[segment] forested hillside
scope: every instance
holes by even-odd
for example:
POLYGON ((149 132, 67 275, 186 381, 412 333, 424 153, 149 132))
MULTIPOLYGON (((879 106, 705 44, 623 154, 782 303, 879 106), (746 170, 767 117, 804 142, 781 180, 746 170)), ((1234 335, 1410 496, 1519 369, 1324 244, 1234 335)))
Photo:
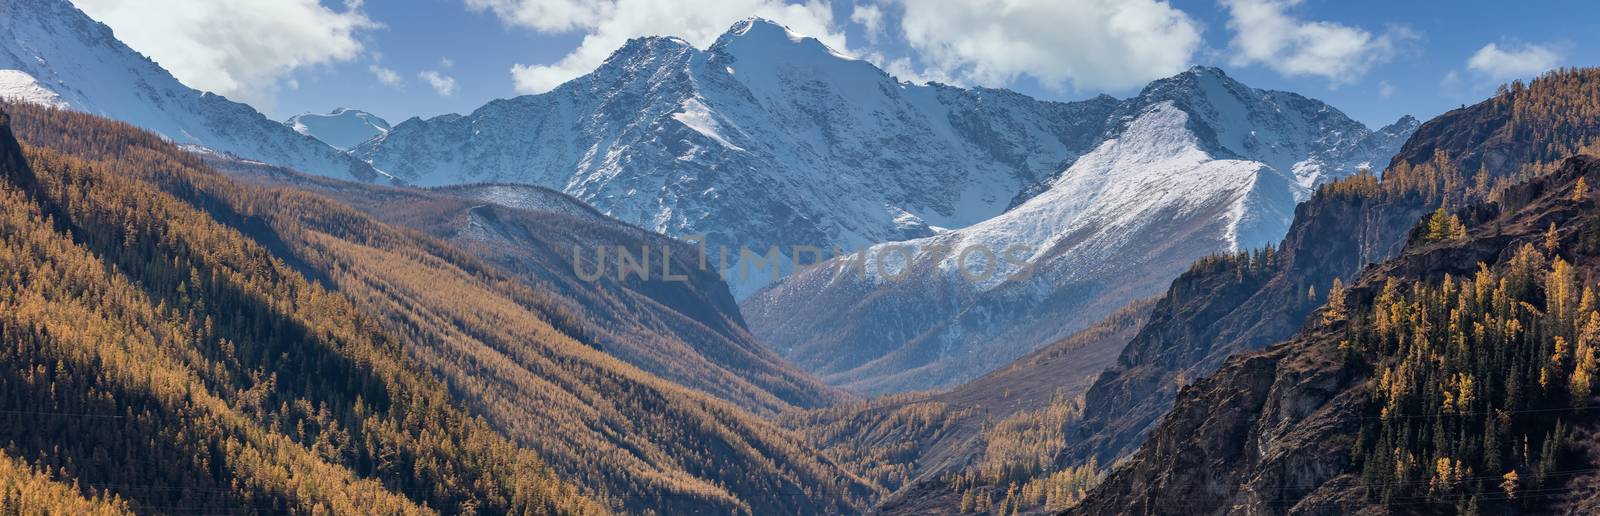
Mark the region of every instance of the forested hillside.
MULTIPOLYGON (((1072 430, 1078 438, 1058 460, 1058 467, 1125 455, 1144 442, 1143 450, 1163 447, 1140 437, 1159 420, 1146 412, 1148 406, 1165 415, 1163 426, 1192 424, 1195 416, 1247 426, 1250 419, 1227 414, 1253 398, 1238 395, 1191 402, 1184 412, 1166 410, 1179 389, 1220 366, 1229 355, 1289 339, 1311 311, 1344 289, 1336 279, 1354 279, 1366 266, 1398 255, 1408 242, 1458 235, 1466 229, 1451 224, 1450 214, 1467 206, 1500 201, 1521 182, 1543 177, 1562 164, 1562 156, 1595 152, 1600 136, 1600 69, 1568 69, 1548 73, 1528 84, 1514 83, 1489 100, 1439 116, 1421 127, 1382 176, 1362 175, 1330 184, 1297 210, 1295 225, 1262 276, 1248 274, 1256 268, 1243 263, 1192 272, 1176 282, 1151 322, 1128 347, 1119 363, 1090 389, 1084 423, 1072 430)), ((1124 490, 1130 480, 1114 476, 1096 502, 1102 511, 1118 505, 1135 512, 1174 512, 1177 507, 1155 505, 1157 498, 1173 499, 1173 492, 1132 494, 1124 490), (1137 498, 1153 504, 1135 508, 1126 504, 1137 498)), ((1174 478, 1163 482, 1223 497, 1234 488, 1225 478, 1202 488, 1192 484, 1193 478, 1174 478)), ((1180 466, 1178 457, 1147 458, 1162 451, 1140 451, 1143 463, 1210 474, 1212 467, 1180 466)), ((1233 367, 1261 367, 1270 360, 1237 358, 1233 367)), ((1239 450, 1218 440, 1205 445, 1218 450, 1239 450)), ((1272 512, 1288 511, 1293 504, 1268 503, 1272 512)), ((1471 275, 1475 262, 1452 264, 1471 275)), ((1306 405, 1299 405, 1295 417, 1303 417, 1306 405)), ((1231 432, 1245 432, 1245 426, 1231 426, 1231 432)), ((1192 435, 1198 430, 1191 427, 1178 432, 1192 435)), ((1327 449, 1308 453, 1328 455, 1327 449)))
POLYGON ((7 152, 5 258, 4 330, 8 380, 6 410, 45 413, 6 427, 7 455, 75 484, 85 500, 107 493, 141 512, 196 508, 215 512, 248 505, 268 512, 328 510, 347 513, 446 512, 570 512, 707 510, 764 513, 852 511, 874 490, 782 430, 719 399, 666 382, 586 343, 547 294, 439 239, 387 224, 321 196, 294 189, 244 185, 206 167, 199 158, 125 125, 75 113, 5 104, 25 150, 7 152))
POLYGON ((1239 511, 1267 514, 1318 514, 1381 510, 1411 513, 1592 513, 1600 504, 1595 497, 1600 459, 1591 443, 1600 423, 1594 397, 1600 327, 1600 267, 1600 209, 1591 184, 1600 180, 1600 159, 1580 156, 1526 184, 1498 191, 1499 201, 1436 215, 1417 225, 1402 256, 1366 271, 1349 288, 1337 287, 1306 328, 1285 344, 1231 358, 1215 375, 1183 389, 1179 402, 1136 455, 1115 470, 1073 513, 1205 514, 1239 511))
MULTIPOLYGON (((75 512, 91 503, 143 512, 338 512, 342 513, 519 512, 541 513, 606 512, 549 469, 532 451, 518 448, 483 422, 456 408, 443 385, 416 367, 399 339, 348 299, 304 278, 294 265, 208 213, 152 186, 147 179, 218 181, 221 177, 197 168, 197 159, 132 126, 61 112, 5 105, 6 110, 28 118, 30 141, 50 141, 50 147, 20 146, 12 136, 12 119, 0 116, 0 272, 0 405, 7 480, 29 486, 30 506, 75 512)), ((221 195, 244 195, 245 191, 190 191, 216 210, 226 205, 221 195)))
POLYGON ((1334 279, 1353 279, 1363 267, 1398 255, 1416 222, 1442 206, 1455 207, 1493 199, 1508 186, 1551 170, 1564 158, 1594 147, 1600 135, 1600 69, 1568 69, 1549 73, 1529 83, 1513 83, 1492 99, 1441 115, 1421 125, 1382 175, 1361 174, 1328 185, 1299 207, 1288 235, 1263 262, 1253 259, 1207 260, 1177 279, 1153 311, 1150 321, 1128 345, 1114 367, 1101 376, 1087 392, 1083 417, 1069 428, 1068 449, 1057 458, 1061 469, 1094 460, 1105 465, 1136 450, 1151 427, 1169 410, 1180 386, 1215 371, 1230 355, 1283 341, 1300 328, 1307 315, 1325 301, 1334 279))
POLYGON ((497 268, 508 278, 542 293, 540 311, 567 335, 673 383, 705 392, 761 415, 795 408, 817 408, 846 398, 843 393, 800 371, 751 336, 727 287, 716 272, 700 266, 700 247, 619 222, 564 194, 537 186, 509 184, 477 184, 426 189, 384 187, 305 175, 284 169, 235 160, 211 159, 212 163, 232 176, 274 187, 285 186, 325 195, 391 224, 412 228, 439 239, 497 268))

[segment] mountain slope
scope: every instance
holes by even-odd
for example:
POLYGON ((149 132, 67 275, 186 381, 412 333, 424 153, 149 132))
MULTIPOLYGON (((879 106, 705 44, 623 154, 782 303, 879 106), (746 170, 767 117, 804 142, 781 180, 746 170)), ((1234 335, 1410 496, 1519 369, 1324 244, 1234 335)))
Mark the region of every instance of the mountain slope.
MULTIPOLYGON (((18 266, 33 289, 53 289, 58 299, 122 301, 133 295, 61 280, 73 270, 129 276, 130 288, 157 289, 160 298, 137 312, 152 329, 121 329, 175 336, 106 360, 141 368, 126 374, 91 360, 70 371, 75 378, 127 381, 166 378, 151 370, 194 374, 216 383, 190 386, 187 396, 223 412, 225 420, 196 419, 180 404, 156 419, 129 418, 147 426, 104 436, 103 448, 140 459, 107 470, 119 475, 151 475, 215 495, 218 503, 241 505, 240 496, 270 497, 258 503, 282 512, 327 498, 332 505, 348 494, 364 504, 344 512, 399 513, 408 501, 455 513, 473 504, 489 512, 531 509, 746 513, 852 512, 876 489, 821 457, 788 432, 719 399, 663 380, 589 345, 562 317, 556 298, 440 239, 382 222, 325 197, 296 189, 245 185, 204 166, 199 158, 127 126, 77 113, 10 105, 21 139, 56 153, 101 152, 108 161, 64 171, 53 162, 34 166, 42 179, 17 183, 60 228, 4 232, 8 236, 85 240, 115 267, 18 266), (303 455, 279 445, 260 454, 219 441, 216 453, 199 444, 149 450, 149 431, 204 436, 233 427, 239 424, 252 440, 263 426, 273 429, 264 439, 305 446, 303 455), (322 470, 281 480, 270 465, 243 464, 237 484, 214 468, 234 467, 207 457, 236 450, 245 459, 282 456, 322 470), (196 460, 146 474, 138 466, 162 457, 196 460), (209 252, 241 257, 222 262, 204 261, 209 252), (293 481, 329 486, 267 489, 293 481), (317 467, 318 456, 335 463, 317 467)), ((75 421, 9 428, 31 458, 76 441, 75 421)), ((7 397, 16 409, 106 414, 104 408, 7 397)), ((102 400, 88 384, 71 383, 20 390, 102 400)), ((164 498, 115 489, 114 493, 189 508, 181 491, 164 498)), ((93 462, 88 441, 51 465, 93 462)), ((139 486, 162 482, 143 477, 97 477, 89 482, 139 486)), ((34 362, 3 369, 33 379, 34 362)), ((185 390, 177 387, 162 403, 185 403, 185 390)), ((112 392, 142 400, 139 390, 112 392)), ((111 332, 99 342, 124 341, 111 332)))
POLYGON ((1288 343, 1230 358, 1213 376, 1183 389, 1175 406, 1136 454, 1112 473, 1073 513, 1186 514, 1228 513, 1293 514, 1351 513, 1359 510, 1591 513, 1600 455, 1573 440, 1600 430, 1592 396, 1600 316, 1593 297, 1600 229, 1590 184, 1600 179, 1600 159, 1581 156, 1527 184, 1504 189, 1498 203, 1470 206, 1459 220, 1443 211, 1415 230, 1401 256, 1364 271, 1350 289, 1333 293, 1327 305, 1288 343))
POLYGON ((1100 371, 1108 366, 1147 318, 1152 301, 1137 302, 1091 327, 1028 355, 1007 367, 944 392, 927 392, 885 396, 863 402, 785 414, 781 423, 795 429, 825 453, 888 489, 890 494, 880 499, 873 512, 891 514, 926 514, 955 510, 966 492, 977 491, 996 498, 1014 483, 1024 483, 1042 475, 1059 447, 1059 429, 1079 408, 1081 395, 1100 371))
MULTIPOLYGON (((1042 102, 1010 91, 904 84, 866 62, 841 56, 819 42, 762 19, 741 21, 705 51, 674 38, 632 39, 595 71, 543 94, 494 101, 469 114, 407 120, 382 137, 357 147, 353 152, 404 181, 425 185, 477 182, 514 182, 541 185, 568 193, 621 220, 672 236, 705 235, 715 265, 719 246, 729 248, 728 266, 741 257, 740 247, 764 257, 773 245, 784 258, 794 256, 793 245, 853 249, 869 244, 932 235, 940 229, 966 226, 999 214, 1025 186, 1042 180, 1101 140, 1107 115, 1117 102, 1107 96, 1074 103, 1042 102)), ((729 278, 740 298, 772 279, 761 270, 729 278)))
POLYGON ((714 274, 699 268, 693 246, 619 222, 564 194, 539 187, 505 184, 475 184, 423 190, 368 185, 302 175, 287 170, 232 161, 218 161, 216 165, 234 176, 274 186, 288 186, 332 197, 386 222, 417 229, 492 264, 528 287, 548 294, 547 318, 560 323, 562 331, 592 346, 662 378, 725 399, 755 413, 769 414, 792 408, 813 408, 832 404, 844 396, 802 372, 758 342, 749 333, 724 283, 714 274), (632 270, 622 276, 620 249, 649 264, 644 278, 632 270), (574 253, 584 258, 574 264, 574 253))
POLYGON ((1138 96, 1122 102, 1107 118, 1108 137, 1023 202, 993 219, 928 238, 883 245, 805 271, 742 302, 755 333, 790 358, 834 384, 859 392, 874 393, 945 387, 964 381, 1082 328, 1135 299, 1155 295, 1197 259, 1213 253, 1253 248, 1275 241, 1286 232, 1293 207, 1317 185, 1391 156, 1416 123, 1409 117, 1375 133, 1323 103, 1288 93, 1250 89, 1213 68, 1197 68, 1151 84, 1138 96))
POLYGON ((383 119, 367 112, 342 108, 338 108, 327 114, 307 113, 293 116, 283 123, 298 133, 314 138, 340 150, 348 150, 359 144, 385 133, 390 129, 390 125, 383 119))
POLYGON ((94 21, 66 0, 0 0, 0 96, 72 109, 121 120, 158 133, 179 144, 188 144, 327 176, 371 180, 379 177, 371 166, 264 117, 249 106, 184 86, 158 65, 117 40, 109 27, 94 21))
MULTIPOLYGON (((339 293, 328 291, 296 270, 297 263, 273 256, 272 229, 259 219, 232 211, 222 196, 187 201, 155 186, 158 180, 194 187, 221 179, 191 155, 127 125, 69 112, 0 103, 0 267, 9 272, 0 279, 1 411, 13 415, 0 424, 5 455, 47 472, 84 498, 114 497, 138 513, 263 511, 416 514, 462 512, 601 513, 606 508, 581 496, 532 452, 518 447, 448 399, 446 386, 406 355, 406 338, 379 329, 383 323, 339 293), (12 127, 31 145, 18 145, 12 127)), ((207 190, 241 203, 248 191, 207 190)))
POLYGON ((1548 74, 1527 85, 1518 84, 1492 99, 1436 117, 1420 127, 1381 177, 1359 176, 1331 185, 1297 209, 1294 224, 1271 260, 1210 260, 1175 280, 1148 323, 1126 347, 1116 366, 1102 375, 1088 391, 1083 417, 1072 426, 1068 448, 1058 458, 1058 465, 1082 464, 1094 459, 1104 465, 1135 450, 1159 417, 1170 409, 1181 378, 1200 378, 1219 368, 1228 356, 1280 342, 1294 335, 1337 278, 1354 278, 1366 264, 1379 263, 1400 253, 1415 222, 1442 205, 1458 206, 1490 199, 1518 180, 1550 171, 1562 156, 1575 155, 1600 141, 1600 113, 1591 108, 1600 97, 1600 71, 1584 69, 1548 74))

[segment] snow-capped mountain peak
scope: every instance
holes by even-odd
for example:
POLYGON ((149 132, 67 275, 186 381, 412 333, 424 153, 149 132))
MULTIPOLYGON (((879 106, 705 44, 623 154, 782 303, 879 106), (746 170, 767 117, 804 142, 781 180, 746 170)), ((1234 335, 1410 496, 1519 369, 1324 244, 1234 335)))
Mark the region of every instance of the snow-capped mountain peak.
POLYGON ((856 60, 828 46, 816 38, 800 34, 777 22, 759 17, 750 17, 736 23, 709 47, 709 51, 720 51, 732 55, 758 56, 766 60, 783 61, 825 55, 832 58, 851 61, 856 60))
POLYGON ((1137 96, 1117 103, 1105 117, 1103 137, 1049 178, 1030 187, 1006 213, 959 229, 909 241, 883 244, 800 273, 745 300, 743 310, 754 331, 790 357, 832 383, 867 393, 940 388, 971 378, 1096 321, 1129 301, 1157 294, 1194 261, 1209 254, 1253 249, 1279 240, 1286 231, 1295 205, 1322 183, 1357 171, 1364 164, 1386 162, 1414 127, 1404 119, 1376 133, 1323 103, 1293 93, 1251 89, 1212 67, 1197 67, 1150 84, 1137 96))
POLYGON ((378 176, 371 166, 266 118, 249 106, 184 86, 152 60, 119 42, 110 28, 92 19, 65 0, 0 0, 0 88, 30 92, 25 95, 2 93, 121 120, 158 133, 179 144, 195 146, 319 174, 348 178, 372 179, 378 176))
MULTIPOLYGON (((420 184, 502 181, 536 183, 576 196, 612 216, 672 235, 707 235, 715 246, 729 246, 736 260, 740 246, 762 254, 775 245, 786 258, 792 245, 853 249, 875 243, 933 235, 937 228, 964 227, 1001 213, 1021 188, 1047 178, 1099 140, 1114 99, 1100 98, 1074 103, 1043 102, 1013 92, 904 84, 865 61, 853 59, 770 21, 752 19, 738 22, 706 50, 695 48, 680 39, 659 37, 631 39, 593 72, 544 94, 494 101, 463 117, 408 121, 351 151, 405 180, 420 184)), ((770 274, 729 278, 741 296, 770 281, 770 274)))
POLYGON ((1127 109, 1135 110, 1167 100, 1191 115, 1191 128, 1201 139, 1201 147, 1220 157, 1236 157, 1262 162, 1280 172, 1291 175, 1296 186, 1295 199, 1304 199, 1316 186, 1333 178, 1338 174, 1352 172, 1375 158, 1385 159, 1393 152, 1377 148, 1384 144, 1398 145, 1390 135, 1375 133, 1322 102, 1289 92, 1260 90, 1239 83, 1217 67, 1195 66, 1175 76, 1154 81, 1128 102, 1127 109))

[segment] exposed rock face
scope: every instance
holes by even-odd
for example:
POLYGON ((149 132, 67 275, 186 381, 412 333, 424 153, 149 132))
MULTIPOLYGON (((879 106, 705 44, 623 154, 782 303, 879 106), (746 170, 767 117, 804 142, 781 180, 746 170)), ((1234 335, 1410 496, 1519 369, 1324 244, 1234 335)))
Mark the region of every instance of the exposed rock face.
POLYGON ((1310 489, 1298 490, 1294 486, 1318 486, 1345 471, 1352 438, 1328 438, 1353 435, 1361 396, 1345 393, 1354 379, 1324 358, 1294 355, 1297 349, 1286 346, 1233 359, 1214 375, 1184 389, 1181 402, 1165 418, 1130 462, 1120 467, 1074 511, 1083 514, 1202 514, 1234 511, 1276 513, 1280 510, 1263 510, 1283 500, 1301 500, 1310 489))
POLYGON ((1264 347, 1289 337, 1319 303, 1307 300, 1311 288, 1325 292, 1334 277, 1350 278, 1366 264, 1377 262, 1398 252, 1407 231, 1430 210, 1422 198, 1375 202, 1365 198, 1315 198, 1298 208, 1296 221, 1267 270, 1251 276, 1232 269, 1194 270, 1174 281, 1165 298, 1157 304, 1152 320, 1130 344, 1115 367, 1104 373, 1087 394, 1085 416, 1065 461, 1074 463, 1094 457, 1106 464, 1140 446, 1145 431, 1170 409, 1179 376, 1199 378, 1217 369, 1227 357, 1239 352, 1264 347))
MULTIPOLYGON (((1373 196, 1318 195, 1297 208, 1294 221, 1276 256, 1259 278, 1225 268, 1191 271, 1174 281, 1166 297, 1153 309, 1152 320, 1129 344, 1115 367, 1104 373, 1087 393, 1084 419, 1075 426, 1068 450, 1058 459, 1060 464, 1081 464, 1095 457, 1104 465, 1133 452, 1156 421, 1172 407, 1178 378, 1200 378, 1216 370, 1230 355, 1284 341, 1295 332, 1318 303, 1305 302, 1310 288, 1325 293, 1334 278, 1353 278, 1368 264, 1379 263, 1400 253, 1415 222, 1438 206, 1442 198, 1459 198, 1472 182, 1462 181, 1433 195, 1373 196)), ((1554 149, 1582 144, 1600 132, 1600 120, 1583 120, 1550 127, 1514 126, 1512 102, 1493 99, 1434 118, 1421 126, 1400 150, 1389 167, 1420 165, 1443 153, 1458 171, 1482 170, 1487 183, 1514 178, 1524 166, 1561 159, 1554 149), (1537 145, 1532 141, 1533 134, 1557 135, 1537 145)))
MULTIPOLYGON (((1214 374, 1182 389, 1175 406, 1150 433, 1148 441, 1070 513, 1077 514, 1345 514, 1374 508, 1360 485, 1351 455, 1362 423, 1370 418, 1372 372, 1368 366, 1343 359, 1339 349, 1346 321, 1315 318, 1290 341, 1264 350, 1230 357, 1214 374)), ((1600 180, 1600 159, 1582 156, 1568 161, 1559 171, 1507 192, 1502 203, 1470 208, 1465 215, 1472 230, 1464 241, 1410 248, 1396 258, 1364 271, 1348 292, 1347 301, 1354 311, 1365 310, 1387 280, 1437 282, 1447 275, 1469 277, 1480 263, 1493 267, 1508 260, 1523 243, 1544 242, 1544 229, 1554 222, 1565 228, 1557 239, 1581 268, 1592 268, 1595 257, 1586 254, 1595 247, 1579 244, 1581 228, 1595 224, 1593 208, 1568 198, 1577 179, 1600 180)), ((1594 503, 1592 498, 1580 496, 1561 500, 1576 507, 1594 503)))

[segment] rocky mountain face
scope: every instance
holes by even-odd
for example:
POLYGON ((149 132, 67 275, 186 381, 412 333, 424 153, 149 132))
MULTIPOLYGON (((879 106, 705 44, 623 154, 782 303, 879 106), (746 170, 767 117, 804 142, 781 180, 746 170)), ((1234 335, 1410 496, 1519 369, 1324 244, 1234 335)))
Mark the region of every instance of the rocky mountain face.
POLYGON ((1156 295, 1197 259, 1215 253, 1251 249, 1277 241, 1287 231, 1294 206, 1320 184, 1387 160, 1418 123, 1409 117, 1374 132, 1323 103, 1294 94, 1248 88, 1214 68, 1199 67, 1153 83, 1135 97, 1117 103, 1105 120, 1106 138, 1051 179, 1019 196, 1020 203, 990 220, 925 238, 882 245, 805 270, 741 303, 756 335, 827 382, 866 394, 947 387, 972 378, 1082 328, 1135 299, 1156 295))
POLYGON ((266 118, 251 107, 208 92, 197 91, 181 84, 159 65, 117 40, 110 28, 89 18, 66 0, 0 0, 0 97, 77 110, 125 121, 160 134, 173 142, 333 177, 373 180, 379 176, 370 165, 266 118))
MULTIPOLYGON (((1076 514, 1343 514, 1381 510, 1585 513, 1595 509, 1594 447, 1573 443, 1589 440, 1600 423, 1583 409, 1592 404, 1587 380, 1576 377, 1596 359, 1585 343, 1574 358, 1565 358, 1564 333, 1575 327, 1561 314, 1575 307, 1578 327, 1589 315, 1594 300, 1563 309, 1565 301, 1578 301, 1578 286, 1590 297, 1600 227, 1588 185, 1600 179, 1600 159, 1579 156, 1531 182, 1501 191, 1500 201, 1462 209, 1462 235, 1431 241, 1426 225, 1410 233, 1410 245, 1395 258, 1367 269, 1286 343, 1228 358, 1215 374, 1183 388, 1173 409, 1151 432, 1149 440, 1069 513, 1076 514), (1508 343, 1485 335, 1481 322, 1451 350, 1423 350, 1434 335, 1411 346, 1382 344, 1387 325, 1433 324, 1428 303, 1456 303, 1448 296, 1433 302, 1419 294, 1438 288, 1449 294, 1456 277, 1461 288, 1498 296, 1523 296, 1528 313, 1500 310, 1510 328, 1529 327, 1525 336, 1513 329, 1508 343), (1474 382, 1468 397, 1406 399, 1396 393, 1460 393, 1459 381, 1470 376, 1474 382), (1404 302, 1418 307, 1413 320, 1385 318, 1404 302), (1432 437, 1398 436, 1410 428, 1432 428, 1432 437), (1531 443, 1543 455, 1516 454, 1531 443), (1568 396, 1567 376, 1579 384, 1568 396), (1530 272, 1534 281, 1515 286, 1530 272)), ((1463 297, 1449 318, 1480 319, 1495 309, 1463 297)), ((1463 334, 1464 327, 1439 328, 1422 332, 1463 334)))
POLYGON ((348 150, 361 143, 386 133, 391 127, 384 119, 370 113, 340 107, 327 114, 307 113, 294 116, 285 121, 284 124, 299 133, 319 140, 339 150, 348 150))
MULTIPOLYGON (((1482 201, 1508 189, 1518 179, 1544 174, 1563 158, 1592 149, 1600 138, 1600 114, 1586 107, 1600 97, 1600 76, 1593 70, 1577 70, 1545 77, 1481 103, 1441 115, 1421 126, 1402 148, 1381 178, 1354 177, 1300 205, 1288 235, 1269 258, 1203 261, 1173 283, 1146 325, 1124 350, 1116 365, 1101 375, 1087 393, 1083 417, 1069 428, 1068 448, 1058 456, 1057 465, 1083 464, 1093 459, 1105 465, 1138 449, 1146 434, 1171 407, 1180 386, 1218 370, 1229 356, 1288 340, 1323 300, 1335 278, 1356 278, 1365 266, 1400 255, 1416 222, 1441 205, 1460 206, 1482 201)), ((1256 370, 1271 379, 1274 359, 1258 357, 1240 361, 1236 366, 1269 363, 1256 370)))
MULTIPOLYGON (((831 256, 834 246, 850 252, 868 244, 930 236, 946 228, 964 227, 1000 214, 1024 187, 1050 177, 1104 138, 1106 120, 1119 103, 1108 97, 1069 103, 1039 101, 1010 91, 902 83, 867 62, 842 56, 818 42, 761 19, 741 21, 705 51, 674 38, 632 39, 595 71, 544 94, 494 101, 468 114, 409 120, 352 151, 380 169, 412 184, 433 185, 475 182, 517 182, 546 186, 574 196, 619 219, 673 236, 704 235, 711 242, 711 266, 719 264, 717 247, 729 246, 729 265, 741 258, 740 247, 764 257, 773 245, 787 262, 796 245, 815 246, 831 256)), ((729 277, 738 298, 771 281, 771 274, 761 269, 729 277)))

